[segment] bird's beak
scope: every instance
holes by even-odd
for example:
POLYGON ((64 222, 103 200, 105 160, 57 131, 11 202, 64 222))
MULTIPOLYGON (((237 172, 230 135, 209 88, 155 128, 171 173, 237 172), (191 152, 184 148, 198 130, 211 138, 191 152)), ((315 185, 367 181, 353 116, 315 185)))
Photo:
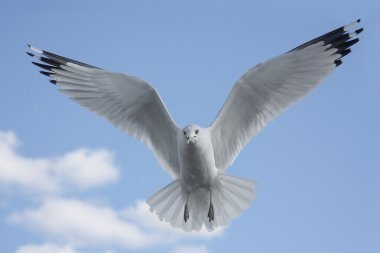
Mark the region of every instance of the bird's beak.
POLYGON ((190 137, 186 137, 187 141, 187 144, 194 143, 195 139, 190 137))

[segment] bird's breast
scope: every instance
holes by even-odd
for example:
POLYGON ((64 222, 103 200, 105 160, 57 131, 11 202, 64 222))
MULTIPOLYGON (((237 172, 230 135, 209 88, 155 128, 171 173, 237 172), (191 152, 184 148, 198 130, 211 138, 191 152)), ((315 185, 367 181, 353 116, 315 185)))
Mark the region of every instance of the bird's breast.
POLYGON ((215 164, 214 152, 211 144, 204 141, 196 141, 198 142, 187 144, 181 144, 179 150, 180 172, 181 180, 183 184, 187 189, 189 191, 198 187, 211 187, 214 180, 217 174, 217 170, 215 164))

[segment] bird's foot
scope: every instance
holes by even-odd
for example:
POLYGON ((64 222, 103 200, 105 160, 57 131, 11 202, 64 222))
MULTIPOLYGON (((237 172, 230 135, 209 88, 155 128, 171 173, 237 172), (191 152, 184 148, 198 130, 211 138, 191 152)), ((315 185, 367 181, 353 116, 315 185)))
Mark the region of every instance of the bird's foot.
POLYGON ((213 221, 214 219, 214 210, 213 205, 211 202, 210 205, 208 213, 209 222, 213 221))
POLYGON ((189 205, 185 204, 184 213, 184 218, 185 224, 189 218, 189 213, 188 206, 189 205))

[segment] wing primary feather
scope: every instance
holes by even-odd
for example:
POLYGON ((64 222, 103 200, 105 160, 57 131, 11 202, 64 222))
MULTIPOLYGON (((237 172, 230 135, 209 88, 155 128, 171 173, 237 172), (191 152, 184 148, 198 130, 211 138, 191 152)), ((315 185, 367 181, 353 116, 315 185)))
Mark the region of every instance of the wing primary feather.
POLYGON ((338 53, 342 56, 339 58, 342 58, 351 52, 351 49, 347 49, 345 50, 344 50, 338 53))
POLYGON ((296 47, 289 51, 287 53, 298 50, 300 50, 316 43, 321 42, 319 41, 324 41, 328 38, 335 38, 340 35, 344 33, 344 28, 343 26, 341 27, 336 29, 330 32, 318 37, 307 42, 301 45, 296 47))
POLYGON ((78 61, 68 58, 52 53, 48 51, 42 50, 42 54, 47 56, 56 61, 62 64, 66 64, 65 65, 69 62, 82 66, 89 68, 101 69, 99 68, 94 66, 78 61))
POLYGON ((42 50, 39 49, 34 47, 29 44, 26 45, 31 49, 31 50, 36 52, 40 54, 42 54, 42 50))
POLYGON ((57 84, 57 81, 55 80, 49 80, 49 82, 55 85, 57 84))
POLYGON ((303 49, 318 42, 323 41, 325 45, 335 43, 336 41, 347 40, 352 37, 355 36, 363 31, 363 28, 358 29, 354 32, 350 34, 346 32, 350 29, 355 25, 360 22, 360 19, 359 19, 355 21, 349 24, 350 25, 343 26, 325 34, 320 36, 305 43, 287 52, 287 53, 303 49))
POLYGON ((40 57, 39 60, 42 62, 52 65, 57 67, 61 65, 60 63, 52 59, 44 57, 40 57))
POLYGON ((360 34, 364 29, 365 28, 362 28, 358 29, 354 32, 356 36, 357 35, 360 34))
POLYGON ((361 19, 357 19, 357 20, 343 27, 344 31, 348 31, 349 30, 358 23, 362 22, 361 21, 361 19))
POLYGON ((35 62, 33 62, 31 63, 43 69, 51 71, 54 67, 55 66, 47 65, 35 62))
POLYGON ((358 42, 359 40, 358 38, 351 40, 350 39, 359 34, 363 31, 363 28, 361 28, 352 33, 346 33, 328 42, 327 44, 331 44, 331 47, 340 49, 338 48, 345 42, 350 41, 354 41, 350 46, 358 42))
MULTIPOLYGON (((92 65, 91 65, 75 60, 68 58, 52 53, 48 51, 42 50, 34 47, 29 44, 27 44, 27 45, 31 50, 40 54, 43 56, 46 56, 46 58, 42 57, 39 57, 40 60, 43 61, 42 58, 44 58, 44 60, 49 59, 54 62, 55 62, 54 65, 58 65, 57 66, 62 64, 66 65, 68 62, 79 65, 84 67, 96 69, 101 69, 97 67, 92 65)), ((27 54, 33 57, 35 55, 28 52, 27 54)))
POLYGON ((331 44, 333 46, 331 47, 336 47, 342 43, 350 39, 350 34, 348 34, 346 33, 327 42, 327 44, 331 44))
POLYGON ((341 43, 340 45, 336 47, 338 49, 338 53, 340 51, 342 51, 350 47, 358 42, 360 40, 357 38, 352 40, 351 40, 341 43))
POLYGON ((51 74, 55 74, 54 73, 45 71, 40 71, 40 73, 49 77, 50 77, 51 74))
POLYGON ((339 58, 338 60, 335 60, 334 62, 336 66, 334 67, 337 67, 342 64, 342 62, 339 58))

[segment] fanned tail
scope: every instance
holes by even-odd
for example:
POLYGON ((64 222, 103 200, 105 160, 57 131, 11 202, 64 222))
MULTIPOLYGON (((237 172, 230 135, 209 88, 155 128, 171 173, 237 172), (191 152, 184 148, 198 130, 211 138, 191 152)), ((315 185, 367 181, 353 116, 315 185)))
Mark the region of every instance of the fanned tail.
POLYGON ((208 214, 210 203, 210 188, 199 187, 190 192, 187 199, 187 193, 182 190, 181 184, 179 179, 174 181, 156 193, 147 200, 150 210, 158 215, 159 219, 169 223, 174 227, 182 229, 189 232, 193 230, 199 231, 204 225, 210 231, 220 226, 225 226, 232 219, 236 217, 249 207, 251 202, 255 196, 255 190, 256 184, 254 181, 221 173, 217 177, 214 184, 211 189, 211 200, 213 204, 214 219, 210 221, 208 214), (187 200, 190 218, 185 223, 184 216, 184 208, 187 200))

